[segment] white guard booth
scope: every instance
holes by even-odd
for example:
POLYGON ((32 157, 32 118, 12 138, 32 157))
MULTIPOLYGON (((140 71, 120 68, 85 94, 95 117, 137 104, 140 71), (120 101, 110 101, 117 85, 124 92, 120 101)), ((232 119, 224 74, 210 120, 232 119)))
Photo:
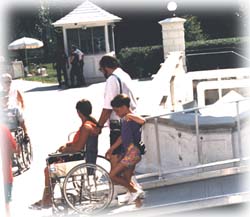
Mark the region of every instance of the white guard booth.
POLYGON ((66 54, 69 54, 70 49, 73 44, 77 46, 80 50, 84 52, 85 56, 84 61, 84 67, 83 72, 85 80, 87 84, 103 81, 104 77, 99 70, 99 61, 101 57, 105 54, 110 52, 115 51, 114 30, 114 22, 119 22, 121 18, 110 13, 102 9, 91 2, 87 0, 80 5, 68 14, 52 24, 56 27, 61 27, 63 31, 64 46, 66 54))

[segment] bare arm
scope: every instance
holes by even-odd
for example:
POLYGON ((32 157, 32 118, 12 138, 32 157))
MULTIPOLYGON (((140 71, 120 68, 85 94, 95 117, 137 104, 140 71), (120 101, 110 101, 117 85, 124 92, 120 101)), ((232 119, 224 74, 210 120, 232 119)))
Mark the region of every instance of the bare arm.
POLYGON ((17 90, 17 101, 21 104, 21 108, 24 109, 24 101, 22 96, 20 92, 20 91, 17 90))
POLYGON ((125 118, 126 120, 130 120, 134 121, 139 124, 141 125, 145 124, 145 119, 139 115, 131 113, 127 114, 125 118))
POLYGON ((103 109, 100 117, 98 123, 99 126, 104 126, 104 125, 109 118, 112 112, 112 109, 103 109))
POLYGON ((74 56, 72 54, 70 57, 70 63, 71 65, 74 59, 74 56))
POLYGON ((90 134, 90 129, 88 127, 84 126, 82 128, 81 126, 79 138, 75 143, 67 143, 66 146, 62 146, 59 150, 60 152, 65 153, 71 153, 78 152, 84 149, 85 145, 90 134))

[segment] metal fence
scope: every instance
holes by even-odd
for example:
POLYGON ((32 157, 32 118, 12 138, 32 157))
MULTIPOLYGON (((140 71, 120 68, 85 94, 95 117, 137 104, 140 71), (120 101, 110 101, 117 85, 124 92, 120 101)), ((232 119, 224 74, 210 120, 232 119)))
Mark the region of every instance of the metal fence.
MULTIPOLYGON (((235 104, 236 111, 236 115, 234 117, 236 124, 237 140, 237 144, 233 142, 233 146, 239 146, 237 147, 233 147, 233 150, 239 149, 239 153, 234 155, 235 156, 231 159, 202 164, 201 157, 202 144, 200 140, 200 123, 199 125, 200 112, 202 109, 209 108, 215 105, 211 105, 203 107, 198 107, 182 110, 182 111, 166 113, 155 116, 146 117, 146 122, 153 120, 155 133, 156 150, 157 156, 156 165, 157 163, 158 172, 148 173, 136 176, 139 178, 145 178, 158 176, 159 179, 163 179, 165 175, 182 172, 207 168, 222 165, 233 164, 237 167, 240 167, 242 165, 248 165, 249 156, 244 157, 242 151, 242 143, 241 132, 242 128, 241 123, 242 125, 242 119, 240 116, 240 104, 244 102, 250 102, 250 98, 246 98, 244 99, 226 103, 235 104), (195 114, 195 130, 199 164, 198 165, 181 168, 177 169, 167 170, 163 170, 161 155, 160 141, 159 134, 159 121, 161 118, 169 116, 174 114, 187 113, 191 112, 195 114)), ((244 141, 245 143, 249 143, 250 141, 244 141)), ((250 109, 244 112, 250 112, 250 109)))

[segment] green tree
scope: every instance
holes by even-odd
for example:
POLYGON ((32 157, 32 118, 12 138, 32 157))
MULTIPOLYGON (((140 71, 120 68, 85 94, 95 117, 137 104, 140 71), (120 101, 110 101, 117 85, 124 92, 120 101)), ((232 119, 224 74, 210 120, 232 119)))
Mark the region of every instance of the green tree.
POLYGON ((185 29, 185 40, 188 41, 206 40, 208 37, 204 34, 202 29, 201 26, 200 21, 199 23, 198 17, 190 15, 187 15, 183 17, 187 20, 186 21, 184 25, 185 29))
POLYGON ((49 1, 47 0, 42 0, 41 3, 40 7, 38 11, 38 17, 39 21, 36 25, 35 27, 38 32, 40 33, 42 41, 44 42, 44 52, 46 57, 45 60, 47 62, 52 60, 53 58, 56 45, 56 33, 54 27, 53 27, 51 18, 50 13, 49 1))

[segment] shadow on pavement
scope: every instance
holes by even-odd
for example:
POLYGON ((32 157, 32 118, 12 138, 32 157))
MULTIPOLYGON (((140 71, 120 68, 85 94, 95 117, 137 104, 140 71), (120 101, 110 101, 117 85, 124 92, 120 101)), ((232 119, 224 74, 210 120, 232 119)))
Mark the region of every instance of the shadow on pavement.
POLYGON ((65 86, 59 87, 56 83, 55 85, 47 86, 36 87, 29 90, 23 91, 26 93, 30 92, 43 91, 53 91, 55 90, 62 91, 70 89, 79 88, 88 87, 94 84, 88 84, 80 86, 70 87, 63 87, 65 86))
POLYGON ((25 91, 26 93, 30 92, 43 91, 51 91, 56 90, 61 91, 66 89, 67 88, 63 89, 65 88, 59 88, 58 85, 51 85, 53 86, 48 86, 36 87, 29 90, 25 91))

